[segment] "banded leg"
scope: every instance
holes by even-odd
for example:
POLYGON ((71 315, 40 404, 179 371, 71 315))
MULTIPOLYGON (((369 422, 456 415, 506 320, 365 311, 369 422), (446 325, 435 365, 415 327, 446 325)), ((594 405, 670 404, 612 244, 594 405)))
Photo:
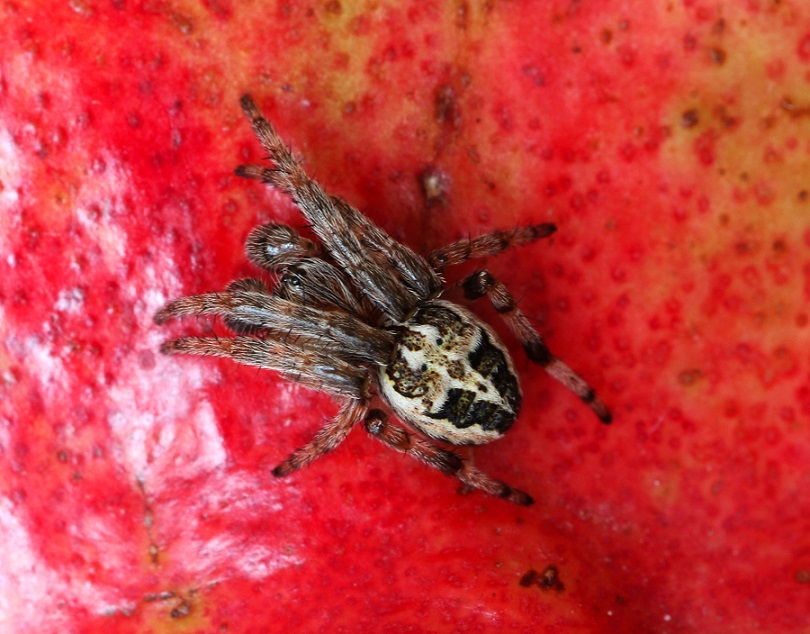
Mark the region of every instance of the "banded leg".
POLYGON ((544 368, 547 373, 559 381, 590 407, 601 421, 607 424, 613 420, 611 414, 605 405, 596 395, 592 387, 557 357, 553 355, 543 340, 525 316, 517 307, 515 299, 504 285, 483 269, 472 274, 461 283, 467 299, 478 299, 487 295, 495 309, 502 317, 510 329, 520 341, 530 359, 544 368))
POLYGON ((366 432, 390 448, 413 457, 426 465, 437 469, 446 475, 458 478, 465 484, 494 496, 502 498, 519 505, 529 505, 533 503, 531 496, 489 476, 476 468, 456 454, 438 447, 427 441, 397 426, 390 424, 385 413, 376 409, 370 411, 365 421, 366 432))
POLYGON ((459 264, 471 259, 497 255, 514 246, 521 246, 551 235, 556 231, 556 226, 550 222, 540 224, 518 227, 508 231, 496 231, 471 239, 460 240, 433 251, 428 256, 428 261, 434 269, 441 270, 449 266, 459 264))
POLYGON ((321 456, 331 451, 346 439, 348 434, 355 425, 367 415, 369 405, 365 399, 353 399, 344 405, 336 417, 322 428, 309 443, 295 451, 290 457, 274 468, 272 472, 275 477, 283 477, 309 464, 321 456))

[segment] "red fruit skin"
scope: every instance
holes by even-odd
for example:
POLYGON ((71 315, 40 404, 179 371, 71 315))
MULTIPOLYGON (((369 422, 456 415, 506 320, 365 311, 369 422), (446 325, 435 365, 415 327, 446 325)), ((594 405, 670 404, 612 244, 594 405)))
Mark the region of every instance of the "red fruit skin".
POLYGON ((136 3, 41 1, 3 4, 0 16, 0 342, 0 630, 50 632, 378 631, 681 632, 805 631, 810 628, 809 367, 810 232, 807 85, 810 80, 810 10, 800 2, 684 3, 402 3, 136 3), (156 327, 151 316, 165 301, 184 294, 221 289, 235 277, 255 275, 242 252, 243 237, 259 221, 304 222, 286 197, 231 174, 237 164, 263 158, 237 103, 249 90, 322 183, 360 208, 393 235, 424 253, 454 239, 523 223, 553 221, 560 227, 553 239, 449 273, 450 282, 482 265, 507 282, 552 348, 594 385, 615 413, 612 427, 600 426, 587 409, 528 362, 487 305, 475 306, 509 341, 521 372, 526 401, 520 421, 505 439, 476 451, 475 464, 536 496, 536 505, 522 509, 479 494, 459 495, 456 482, 387 450, 357 430, 333 453, 284 481, 268 472, 337 411, 328 397, 280 382, 275 375, 211 359, 161 357, 159 342, 182 333, 226 330, 208 322, 156 327), (562 589, 527 582, 554 565, 562 589))

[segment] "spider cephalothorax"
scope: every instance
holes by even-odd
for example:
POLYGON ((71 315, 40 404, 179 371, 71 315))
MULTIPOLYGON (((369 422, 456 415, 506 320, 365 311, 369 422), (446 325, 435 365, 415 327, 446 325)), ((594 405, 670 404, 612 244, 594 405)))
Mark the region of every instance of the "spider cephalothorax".
MULTIPOLYGON (((360 420, 376 439, 472 486, 518 504, 531 504, 532 497, 484 474, 460 456, 389 422, 383 410, 369 408, 375 390, 399 417, 425 436, 458 446, 483 444, 501 437, 514 423, 521 405, 520 387, 511 357, 492 329, 466 309, 438 297, 445 288, 440 274, 445 267, 471 259, 498 254, 510 247, 528 243, 553 233, 557 227, 548 223, 494 232, 477 238, 458 241, 423 257, 391 238, 356 209, 329 194, 309 178, 248 95, 240 103, 275 167, 240 166, 236 174, 266 182, 291 195, 321 242, 319 246, 285 225, 269 224, 255 228, 247 238, 246 253, 253 263, 280 276, 272 291, 258 278, 235 281, 225 291, 182 298, 170 303, 155 315, 158 323, 184 315, 219 314, 238 337, 187 337, 164 343, 162 352, 223 356, 245 364, 277 370, 287 379, 334 395, 344 403, 338 415, 318 432, 313 440, 275 468, 274 475, 283 477, 336 447, 360 420)), ((487 298, 521 342, 530 359, 579 396, 605 424, 611 421, 609 411, 585 382, 551 353, 503 284, 486 271, 476 271, 461 283, 466 299, 487 298)))

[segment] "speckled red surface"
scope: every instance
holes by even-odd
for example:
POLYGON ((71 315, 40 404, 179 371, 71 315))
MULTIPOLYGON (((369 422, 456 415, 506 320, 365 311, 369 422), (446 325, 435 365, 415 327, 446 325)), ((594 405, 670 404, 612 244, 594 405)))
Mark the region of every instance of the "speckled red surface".
MULTIPOLYGON (((810 182, 810 10, 798 1, 629 3, 227 2, 37 1, 0 6, 0 403, 0 630, 11 632, 454 632, 689 632, 806 631, 810 626, 810 335, 810 182), (303 220, 284 196, 231 175, 236 164, 262 157, 237 104, 249 90, 319 179, 397 237, 424 252, 460 237, 529 222, 554 221, 560 229, 553 239, 484 263, 507 282, 555 351, 593 383, 615 413, 609 429, 524 357, 510 336, 526 394, 522 418, 505 439, 476 451, 476 465, 533 494, 538 503, 525 510, 479 494, 459 495, 455 482, 385 449, 357 430, 340 449, 287 480, 274 480, 269 471, 337 411, 328 397, 282 383, 272 374, 211 359, 161 357, 160 342, 183 331, 226 331, 212 322, 158 328, 151 316, 170 297, 222 288, 235 277, 253 274, 240 247, 249 228, 270 218, 299 225, 303 220), (519 583, 550 565, 558 569, 561 591, 519 583), (441 185, 428 199, 422 184, 427 173, 441 185)), ((488 307, 475 307, 505 333, 488 307)))

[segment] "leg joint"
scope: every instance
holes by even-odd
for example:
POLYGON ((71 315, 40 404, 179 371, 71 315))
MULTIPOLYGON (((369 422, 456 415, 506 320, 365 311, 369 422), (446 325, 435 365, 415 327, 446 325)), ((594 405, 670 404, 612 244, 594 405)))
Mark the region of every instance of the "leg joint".
POLYGON ((462 286, 465 298, 471 300, 478 299, 485 296, 494 283, 494 279, 487 271, 483 270, 472 274, 464 280, 462 286))

